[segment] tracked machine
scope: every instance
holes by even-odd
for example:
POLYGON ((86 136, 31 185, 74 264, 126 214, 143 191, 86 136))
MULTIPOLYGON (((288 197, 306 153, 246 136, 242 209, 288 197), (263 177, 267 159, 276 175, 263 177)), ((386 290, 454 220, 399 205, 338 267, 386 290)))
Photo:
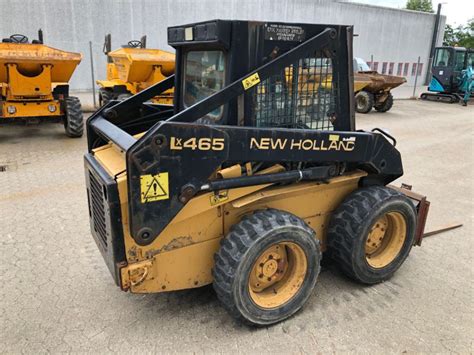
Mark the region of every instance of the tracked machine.
POLYGON ((5 123, 27 122, 27 123, 58 122, 64 124, 66 135, 70 137, 81 137, 83 133, 83 115, 79 98, 69 95, 69 86, 68 82, 73 74, 75 69, 82 59, 82 55, 78 53, 68 52, 50 47, 43 44, 43 32, 39 30, 38 39, 31 41, 24 35, 16 34, 2 40, 0 44, 0 124, 5 123))
POLYGON ((349 26, 214 20, 168 28, 168 41, 176 50, 176 74, 121 102, 111 101, 88 119, 88 152, 85 157, 86 182, 92 234, 116 283, 122 290, 137 293, 167 292, 212 284, 220 301, 233 317, 254 325, 268 325, 283 320, 298 311, 310 296, 317 282, 322 257, 331 258, 348 277, 365 284, 374 284, 390 278, 406 259, 413 245, 420 245, 429 204, 424 197, 404 188, 393 188, 386 186, 404 174, 395 139, 380 129, 369 131, 356 130, 354 119, 352 49, 353 28, 349 26), (147 100, 175 87, 174 107, 152 104, 147 100))
MULTIPOLYGON (((468 85, 468 81, 462 73, 469 67, 474 68, 474 48, 455 47, 445 46, 436 48, 433 63, 431 70, 431 80, 428 87, 428 91, 421 94, 419 99, 431 101, 436 101, 448 103, 456 103, 460 101, 465 94, 468 97, 474 95, 474 86, 468 85)), ((474 78, 470 78, 472 82, 474 78)))

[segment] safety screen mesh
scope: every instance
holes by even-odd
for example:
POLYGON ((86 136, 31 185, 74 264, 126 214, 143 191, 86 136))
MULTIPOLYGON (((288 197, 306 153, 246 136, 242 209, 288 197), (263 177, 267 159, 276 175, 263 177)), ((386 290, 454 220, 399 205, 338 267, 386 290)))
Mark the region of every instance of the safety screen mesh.
POLYGON ((255 121, 257 127, 273 127, 296 128, 326 130, 333 130, 335 103, 335 85, 333 81, 333 60, 322 52, 316 52, 314 57, 301 59, 277 74, 270 77, 258 84, 255 91, 255 121))

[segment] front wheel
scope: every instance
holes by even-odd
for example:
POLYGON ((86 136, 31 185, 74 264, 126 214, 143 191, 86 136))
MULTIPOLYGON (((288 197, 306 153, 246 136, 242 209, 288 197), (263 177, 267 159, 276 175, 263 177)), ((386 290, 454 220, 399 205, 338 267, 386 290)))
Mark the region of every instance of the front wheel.
POLYGON ((64 121, 65 131, 67 136, 73 138, 77 138, 82 136, 84 127, 83 120, 83 115, 80 100, 76 97, 67 97, 65 100, 65 116, 64 121))
POLYGON ((368 91, 362 90, 355 95, 356 111, 359 113, 367 113, 371 111, 373 107, 374 103, 374 95, 368 91))
POLYGON ((233 317, 254 325, 269 325, 283 320, 291 316, 301 308, 311 294, 320 271, 321 254, 319 244, 314 232, 303 220, 287 212, 272 209, 268 209, 246 216, 232 228, 228 235, 223 239, 220 250, 215 254, 215 266, 213 271, 214 281, 213 285, 219 299, 233 317))
POLYGON ((390 278, 406 259, 414 243, 415 238, 416 216, 414 205, 405 195, 386 187, 374 186, 366 188, 362 188, 352 193, 336 210, 332 216, 328 229, 327 238, 329 253, 339 267, 346 275, 355 280, 367 284, 375 284, 390 278))

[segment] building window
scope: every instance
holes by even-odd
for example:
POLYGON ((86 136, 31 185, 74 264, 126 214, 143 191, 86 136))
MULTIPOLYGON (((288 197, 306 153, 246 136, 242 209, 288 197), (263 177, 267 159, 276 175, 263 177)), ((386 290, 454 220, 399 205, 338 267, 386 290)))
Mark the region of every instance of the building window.
POLYGON ((409 63, 405 63, 404 65, 403 76, 406 76, 404 77, 408 76, 409 67, 409 63))
POLYGON ((397 71, 397 75, 400 76, 402 75, 403 63, 398 63, 397 71))
POLYGON ((421 63, 418 65, 417 74, 419 76, 423 75, 422 74, 423 63, 421 63))
POLYGON ((387 62, 383 62, 382 67, 381 75, 382 74, 386 74, 387 68, 387 62))
POLYGON ((393 75, 394 63, 395 62, 390 62, 389 67, 388 75, 389 73, 389 75, 393 75))
POLYGON ((411 76, 415 76, 417 68, 417 63, 413 63, 412 67, 411 76))
POLYGON ((379 63, 378 62, 374 62, 373 65, 372 69, 373 71, 377 71, 378 69, 378 65, 379 63))

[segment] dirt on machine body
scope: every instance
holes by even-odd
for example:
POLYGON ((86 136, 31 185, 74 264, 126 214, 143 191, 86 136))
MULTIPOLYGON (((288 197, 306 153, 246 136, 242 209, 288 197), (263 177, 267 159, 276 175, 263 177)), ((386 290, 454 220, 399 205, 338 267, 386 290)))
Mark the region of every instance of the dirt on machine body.
POLYGON ((17 34, 3 39, 0 48, 0 123, 8 123, 22 121, 39 123, 48 121, 64 123, 66 134, 71 137, 80 137, 83 133, 83 120, 81 106, 79 99, 75 97, 69 96, 69 87, 68 82, 82 58, 81 54, 59 50, 43 44, 43 35, 40 29, 38 39, 29 43, 28 37, 17 34))
MULTIPOLYGON (((155 49, 146 48, 146 35, 139 40, 132 40, 120 48, 112 51, 111 48, 111 34, 105 36, 104 48, 104 52, 107 56, 107 71, 106 80, 98 80, 99 90, 99 101, 101 106, 112 100, 123 100, 143 90, 173 74, 175 66, 175 58, 174 54, 166 51, 155 49)), ((151 99, 152 102, 162 104, 171 105, 173 102, 173 90, 171 89, 151 99)))
POLYGON ((371 70, 369 66, 360 58, 354 58, 354 87, 356 111, 360 113, 367 113, 374 109, 379 112, 387 112, 393 107, 393 97, 391 90, 405 83, 406 83, 406 78, 392 75, 381 74, 376 71, 371 70))
POLYGON ((352 61, 353 28, 349 26, 247 21, 214 20, 168 28, 168 43, 177 50, 176 74, 126 100, 105 105, 88 120, 88 152, 85 156, 86 182, 92 235, 118 287, 133 293, 167 292, 212 284, 220 301, 233 318, 255 325, 269 325, 290 317, 304 305, 317 283, 322 258, 331 258, 349 278, 365 284, 374 284, 389 279, 403 263, 414 245, 420 245, 429 204, 425 198, 405 188, 397 189, 387 185, 403 175, 403 163, 395 139, 381 129, 362 131, 355 128, 352 61), (152 104, 148 100, 174 87, 173 108, 152 104))

